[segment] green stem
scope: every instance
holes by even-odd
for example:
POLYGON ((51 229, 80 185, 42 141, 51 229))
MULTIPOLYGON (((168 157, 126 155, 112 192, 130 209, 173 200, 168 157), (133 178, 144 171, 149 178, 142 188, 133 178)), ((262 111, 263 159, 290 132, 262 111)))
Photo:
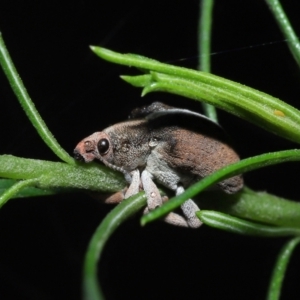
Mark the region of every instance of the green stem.
MULTIPOLYGON (((211 35, 212 19, 212 15, 214 0, 200 0, 201 4, 200 6, 199 21, 198 29, 199 35, 198 42, 199 64, 198 69, 210 73, 211 58, 210 53, 211 55, 211 35)), ((202 103, 203 108, 206 115, 217 123, 217 113, 215 107, 211 105, 206 103, 202 103)))
MULTIPOLYGON (((125 187, 126 183, 122 174, 117 173, 101 165, 83 164, 72 166, 62 163, 20 158, 9 155, 2 155, 0 158, 0 177, 4 177, 21 180, 37 180, 34 186, 54 192, 64 191, 72 189, 100 192, 114 192, 119 191, 125 187)), ((264 192, 255 192, 245 187, 241 192, 233 195, 229 195, 219 191, 210 192, 201 194, 201 203, 200 207, 203 209, 216 210, 229 214, 255 221, 282 226, 296 227, 300 229, 300 204, 296 202, 277 197, 264 192)), ((295 151, 287 151, 292 155, 295 151)))
POLYGON ((8 51, 6 47, 1 32, 0 35, 0 63, 7 78, 11 86, 11 87, 20 103, 30 121, 37 131, 40 136, 49 148, 63 161, 71 165, 75 165, 74 159, 59 145, 57 141, 47 127, 45 123, 41 117, 36 109, 34 104, 30 98, 16 69, 11 59, 8 51))
POLYGON ((83 292, 85 300, 100 300, 104 299, 103 294, 100 287, 98 283, 97 274, 97 263, 101 256, 104 247, 106 242, 113 233, 123 222, 143 208, 146 204, 146 198, 144 194, 140 193, 137 195, 123 201, 114 208, 105 218, 100 224, 93 235, 91 239, 86 253, 84 265, 84 269, 83 292))
POLYGON ((286 270, 292 254, 295 248, 300 242, 300 237, 296 237, 285 244, 280 253, 278 256, 275 266, 273 270, 272 276, 269 287, 267 298, 267 300, 279 300, 280 298, 282 284, 284 279, 286 270))
POLYGON ((299 67, 300 65, 300 43, 298 38, 296 34, 293 29, 292 25, 290 24, 289 20, 282 7, 279 0, 266 0, 267 3, 277 22, 277 23, 283 34, 287 40, 288 45, 291 52, 298 65, 299 67))
POLYGON ((41 188, 48 189, 58 188, 79 189, 93 191, 112 192, 119 191, 125 187, 126 183, 123 175, 104 166, 95 164, 81 164, 79 163, 75 166, 64 163, 21 158, 10 155, 0 155, 0 177, 5 178, 26 180, 29 179, 38 179, 36 186, 41 188))

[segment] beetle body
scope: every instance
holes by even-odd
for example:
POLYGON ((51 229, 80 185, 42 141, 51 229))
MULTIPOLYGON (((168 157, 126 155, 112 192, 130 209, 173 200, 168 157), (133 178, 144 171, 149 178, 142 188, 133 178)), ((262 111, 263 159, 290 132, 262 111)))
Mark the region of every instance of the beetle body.
MULTIPOLYGON (((226 135, 218 125, 200 114, 186 110, 169 107, 161 103, 155 102, 149 106, 134 110, 131 115, 132 119, 109 127, 100 132, 95 133, 81 141, 74 150, 75 157, 88 162, 96 158, 108 166, 124 173, 130 184, 128 197, 138 191, 138 186, 142 185, 149 199, 154 194, 154 203, 148 202, 149 209, 153 209, 162 203, 160 196, 153 181, 158 182, 179 194, 183 192, 186 187, 221 168, 238 161, 239 157, 227 141, 226 135)), ((225 193, 235 193, 243 187, 243 180, 241 176, 234 176, 217 184, 225 193)), ((200 209, 193 203, 193 208, 187 207, 188 214, 192 208, 192 220, 187 222, 190 227, 199 227, 199 221, 194 215, 195 210, 200 209)))

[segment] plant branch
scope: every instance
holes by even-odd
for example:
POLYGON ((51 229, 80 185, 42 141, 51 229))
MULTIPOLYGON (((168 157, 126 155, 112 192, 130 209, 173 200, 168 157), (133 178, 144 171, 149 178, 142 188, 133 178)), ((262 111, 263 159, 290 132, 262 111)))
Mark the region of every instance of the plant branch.
POLYGON ((29 159, 21 158, 10 155, 0 155, 0 177, 14 179, 26 180, 31 179, 38 180, 35 185, 36 186, 45 189, 61 188, 64 189, 79 189, 87 191, 113 192, 122 190, 126 185, 123 175, 104 166, 99 164, 88 164, 78 163, 74 166, 59 162, 53 162, 41 160, 29 159))

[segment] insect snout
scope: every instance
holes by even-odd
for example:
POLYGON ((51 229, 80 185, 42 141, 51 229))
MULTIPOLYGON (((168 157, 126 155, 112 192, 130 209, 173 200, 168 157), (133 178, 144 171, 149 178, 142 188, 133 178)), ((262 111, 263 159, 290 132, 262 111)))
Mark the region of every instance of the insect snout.
POLYGON ((74 158, 77 160, 85 162, 89 162, 95 159, 93 143, 91 141, 83 140, 78 144, 74 150, 74 158))
POLYGON ((85 160, 83 156, 81 154, 77 148, 75 148, 73 152, 74 156, 74 157, 76 160, 84 162, 85 160))

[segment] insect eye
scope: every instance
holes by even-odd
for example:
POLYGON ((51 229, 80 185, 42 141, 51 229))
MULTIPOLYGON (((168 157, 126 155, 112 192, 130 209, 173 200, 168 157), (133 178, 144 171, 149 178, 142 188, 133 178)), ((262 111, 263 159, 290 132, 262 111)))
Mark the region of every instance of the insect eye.
POLYGON ((103 155, 107 153, 109 148, 109 143, 108 139, 106 139, 104 138, 100 140, 97 145, 98 150, 101 155, 103 155))

